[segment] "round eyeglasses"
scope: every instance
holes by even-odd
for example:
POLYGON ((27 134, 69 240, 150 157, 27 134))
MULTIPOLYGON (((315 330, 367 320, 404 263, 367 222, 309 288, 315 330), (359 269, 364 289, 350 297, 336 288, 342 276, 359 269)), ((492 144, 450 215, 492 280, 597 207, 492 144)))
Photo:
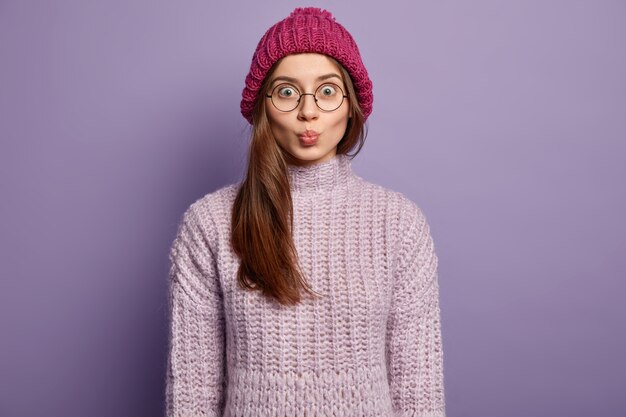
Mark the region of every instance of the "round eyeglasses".
POLYGON ((348 97, 339 86, 333 83, 324 83, 317 88, 314 93, 300 93, 296 87, 290 84, 283 83, 278 85, 272 90, 272 94, 267 94, 266 97, 271 99, 272 103, 277 110, 284 112, 289 112, 297 108, 303 95, 309 95, 313 96, 316 104, 319 109, 326 112, 330 112, 338 109, 342 104, 344 99, 348 97))

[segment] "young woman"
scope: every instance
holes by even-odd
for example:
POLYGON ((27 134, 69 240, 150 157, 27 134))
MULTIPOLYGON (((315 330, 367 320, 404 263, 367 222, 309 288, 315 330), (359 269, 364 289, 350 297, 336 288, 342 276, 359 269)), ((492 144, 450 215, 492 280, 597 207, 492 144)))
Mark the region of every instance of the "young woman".
POLYGON ((365 136, 364 123, 372 111, 372 85, 353 38, 326 10, 299 7, 283 20, 270 27, 258 44, 246 81, 241 104, 242 115, 253 125, 246 178, 239 184, 232 184, 198 199, 185 211, 170 253, 170 339, 166 388, 167 416, 255 417, 260 416, 377 416, 441 417, 445 415, 437 259, 426 219, 416 204, 400 193, 366 181, 352 171, 350 159, 360 150, 365 136))

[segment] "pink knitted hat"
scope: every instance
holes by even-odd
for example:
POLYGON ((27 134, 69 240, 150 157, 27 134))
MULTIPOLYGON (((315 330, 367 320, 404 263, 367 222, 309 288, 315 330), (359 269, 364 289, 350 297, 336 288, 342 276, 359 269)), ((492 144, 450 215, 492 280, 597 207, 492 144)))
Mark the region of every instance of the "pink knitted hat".
POLYGON ((357 94, 357 98, 365 119, 371 114, 373 101, 372 84, 362 60, 357 46, 353 38, 342 25, 337 22, 330 12, 317 8, 308 7, 304 8, 296 8, 288 17, 269 28, 259 42, 252 59, 250 70, 246 78, 241 103, 241 114, 252 124, 252 111, 263 81, 267 73, 274 63, 286 55, 306 52, 319 53, 334 57, 347 71, 351 77, 357 94))

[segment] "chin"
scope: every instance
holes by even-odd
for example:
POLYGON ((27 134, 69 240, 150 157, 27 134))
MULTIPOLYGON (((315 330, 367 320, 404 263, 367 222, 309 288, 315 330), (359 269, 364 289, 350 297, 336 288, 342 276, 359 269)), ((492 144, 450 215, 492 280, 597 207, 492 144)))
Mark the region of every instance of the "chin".
POLYGON ((292 152, 288 156, 288 160, 294 160, 293 163, 302 164, 310 164, 320 162, 323 160, 328 160, 332 158, 332 156, 328 154, 332 151, 331 150, 323 151, 309 149, 304 151, 300 149, 300 150, 292 152))

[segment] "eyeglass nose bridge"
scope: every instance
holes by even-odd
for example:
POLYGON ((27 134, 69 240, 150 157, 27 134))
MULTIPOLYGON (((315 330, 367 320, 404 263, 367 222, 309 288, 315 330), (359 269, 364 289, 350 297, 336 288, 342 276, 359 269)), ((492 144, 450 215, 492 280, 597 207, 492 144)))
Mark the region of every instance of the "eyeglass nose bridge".
POLYGON ((301 101, 303 96, 309 95, 313 96, 313 97, 316 107, 318 107, 318 109, 322 110, 324 110, 319 107, 318 100, 315 94, 316 93, 301 93, 297 101, 297 103, 294 109, 300 106, 301 101))

